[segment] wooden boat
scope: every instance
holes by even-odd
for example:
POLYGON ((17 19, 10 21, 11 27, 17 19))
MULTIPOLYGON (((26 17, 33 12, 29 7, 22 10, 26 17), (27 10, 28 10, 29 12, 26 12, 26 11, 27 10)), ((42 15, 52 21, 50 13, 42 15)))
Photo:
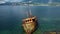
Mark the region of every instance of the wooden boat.
POLYGON ((32 16, 31 12, 30 11, 29 17, 22 20, 23 24, 22 22, 22 25, 26 33, 27 34, 32 34, 32 31, 33 33, 36 28, 36 23, 37 21, 36 16, 32 16))

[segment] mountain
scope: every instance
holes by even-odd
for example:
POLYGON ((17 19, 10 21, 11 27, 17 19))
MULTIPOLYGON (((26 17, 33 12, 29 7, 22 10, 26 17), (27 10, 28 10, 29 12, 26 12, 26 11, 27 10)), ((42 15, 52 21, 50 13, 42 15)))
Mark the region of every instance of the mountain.
POLYGON ((60 6, 60 3, 59 2, 55 2, 45 3, 33 2, 29 1, 31 2, 9 2, 1 3, 0 6, 3 5, 10 5, 14 6, 19 5, 24 5, 22 6, 29 4, 32 6, 60 6))

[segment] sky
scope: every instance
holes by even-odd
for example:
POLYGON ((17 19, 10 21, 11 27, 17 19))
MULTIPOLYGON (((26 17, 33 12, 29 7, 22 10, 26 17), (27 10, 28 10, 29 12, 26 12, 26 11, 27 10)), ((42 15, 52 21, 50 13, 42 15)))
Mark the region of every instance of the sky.
POLYGON ((49 1, 54 2, 60 2, 60 0, 0 0, 0 3, 9 2, 21 2, 25 1, 23 2, 28 1, 39 2, 44 3, 48 3, 49 1))
POLYGON ((22 2, 22 0, 0 0, 0 5, 1 3, 10 2, 22 2))
MULTIPOLYGON (((1 1, 7 1, 5 2, 10 1, 16 2, 27 1, 31 1, 29 0, 0 0, 1 1)), ((31 0, 34 1, 49 1, 47 0, 31 0)))
MULTIPOLYGON (((9 1, 16 2, 27 1, 31 1, 29 0, 0 0, 1 1, 5 1, 5 2, 9 1)), ((42 2, 46 1, 45 2, 49 0, 31 0, 34 1, 44 1, 42 2)))
POLYGON ((1 1, 7 2, 12 1, 18 2, 19 1, 23 1, 21 0, 0 0, 1 1))

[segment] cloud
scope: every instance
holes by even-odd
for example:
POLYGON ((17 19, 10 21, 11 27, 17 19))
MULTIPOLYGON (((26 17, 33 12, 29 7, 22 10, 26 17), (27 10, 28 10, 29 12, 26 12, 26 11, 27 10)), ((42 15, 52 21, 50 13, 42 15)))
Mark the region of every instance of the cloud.
POLYGON ((4 0, 6 2, 10 0, 4 0))
POLYGON ((8 2, 21 2, 23 0, 8 0, 8 2))
POLYGON ((20 2, 24 0, 0 0, 0 1, 9 2, 20 2))
POLYGON ((0 0, 0 4, 7 2, 22 2, 22 0, 0 0))
POLYGON ((2 3, 6 3, 4 1, 0 1, 0 5, 2 3))
POLYGON ((10 1, 8 0, 0 0, 0 4, 3 3, 10 1))
POLYGON ((5 0, 0 0, 0 1, 4 1, 5 0))

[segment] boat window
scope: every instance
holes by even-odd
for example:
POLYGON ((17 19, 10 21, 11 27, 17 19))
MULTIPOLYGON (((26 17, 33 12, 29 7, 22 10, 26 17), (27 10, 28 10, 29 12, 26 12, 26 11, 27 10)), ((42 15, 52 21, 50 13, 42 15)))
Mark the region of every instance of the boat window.
POLYGON ((29 21, 28 19, 27 21, 29 21))
POLYGON ((35 21, 35 19, 31 19, 34 21, 35 21))
POLYGON ((31 22, 31 19, 30 20, 31 22))
POLYGON ((28 20, 24 21, 27 22, 27 21, 28 20))

